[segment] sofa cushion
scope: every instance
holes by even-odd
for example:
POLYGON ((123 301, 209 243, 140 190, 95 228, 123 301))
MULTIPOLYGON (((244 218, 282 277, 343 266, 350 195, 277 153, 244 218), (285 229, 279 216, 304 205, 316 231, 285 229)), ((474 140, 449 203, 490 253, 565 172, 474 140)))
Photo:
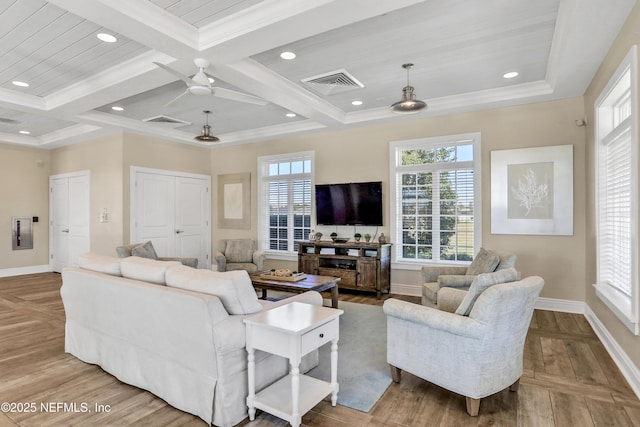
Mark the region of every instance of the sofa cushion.
POLYGON ((254 246, 252 239, 232 239, 227 241, 225 252, 225 256, 227 263, 251 263, 253 258, 254 246))
POLYGON ((512 268, 511 269, 503 270, 496 272, 480 274, 474 279, 465 297, 460 304, 455 312, 457 314, 465 316, 469 315, 477 299, 483 291, 496 284, 511 282, 518 280, 519 276, 518 272, 512 268))
POLYGON ((262 306, 259 302, 254 288, 246 271, 215 272, 208 270, 191 268, 180 265, 168 269, 166 275, 166 282, 168 286, 214 295, 218 297, 229 314, 235 315, 250 314, 262 311, 262 306))
POLYGON ((465 275, 440 275, 437 281, 440 288, 444 287, 463 288, 467 289, 475 278, 475 276, 465 275))
POLYGON ((148 241, 135 247, 131 251, 131 255, 134 256, 151 259, 157 260, 158 258, 157 254, 155 250, 151 241, 148 241))
POLYGON ((131 257, 120 259, 120 266, 122 274, 124 277, 157 284, 165 285, 165 274, 167 269, 172 266, 179 266, 182 264, 178 261, 162 261, 134 256, 131 257))
POLYGON ((121 259, 113 257, 90 252, 78 256, 78 264, 80 268, 116 276, 122 276, 120 265, 121 259))
POLYGON ((467 269, 466 274, 469 275, 475 275, 492 272, 495 270, 500 260, 499 256, 496 254, 483 248, 482 247, 474 259, 467 269))

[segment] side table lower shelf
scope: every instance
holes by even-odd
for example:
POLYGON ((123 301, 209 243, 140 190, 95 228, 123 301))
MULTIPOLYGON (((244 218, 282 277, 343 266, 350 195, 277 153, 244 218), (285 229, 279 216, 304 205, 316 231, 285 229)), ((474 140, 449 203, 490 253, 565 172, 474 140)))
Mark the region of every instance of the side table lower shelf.
MULTIPOLYGON (((253 402, 254 407, 265 411, 277 417, 291 422, 292 404, 291 383, 292 375, 290 374, 257 393, 253 402)), ((330 383, 311 377, 304 375, 299 375, 301 392, 299 399, 299 413, 303 414, 309 411, 322 400, 333 392, 333 388, 330 383)))

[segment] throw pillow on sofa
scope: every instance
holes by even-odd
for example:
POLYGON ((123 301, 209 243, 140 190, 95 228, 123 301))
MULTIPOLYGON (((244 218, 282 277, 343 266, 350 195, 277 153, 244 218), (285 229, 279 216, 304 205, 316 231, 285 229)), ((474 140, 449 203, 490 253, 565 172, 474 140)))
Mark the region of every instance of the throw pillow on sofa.
POLYGON ((116 276, 122 276, 121 271, 119 258, 112 257, 91 252, 89 252, 78 256, 78 264, 80 268, 116 276))
POLYGON ((155 250, 151 241, 148 241, 144 243, 135 247, 131 251, 131 255, 134 256, 151 259, 157 260, 158 258, 157 254, 155 250))
POLYGON ((165 276, 165 272, 169 267, 182 265, 179 261, 162 261, 134 256, 133 256, 119 260, 123 277, 162 285, 166 285, 165 276))
POLYGON ((166 273, 166 282, 168 286, 214 295, 218 297, 229 314, 235 315, 252 314, 262 310, 262 306, 259 302, 257 296, 247 272, 243 271, 216 272, 202 269, 195 269, 180 265, 168 269, 166 273))
POLYGON ((465 297, 460 304, 455 312, 457 314, 465 316, 469 315, 477 299, 483 291, 494 285, 501 283, 513 282, 519 279, 519 273, 513 268, 502 270, 498 272, 479 274, 471 284, 469 289, 465 297))

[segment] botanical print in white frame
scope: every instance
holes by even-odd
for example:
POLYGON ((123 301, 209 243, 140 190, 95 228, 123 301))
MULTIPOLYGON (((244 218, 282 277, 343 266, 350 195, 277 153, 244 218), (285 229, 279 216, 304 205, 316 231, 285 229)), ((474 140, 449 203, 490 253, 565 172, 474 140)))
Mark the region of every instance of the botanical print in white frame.
POLYGON ((554 146, 491 151, 491 233, 496 234, 566 235, 573 235, 573 145, 554 146))

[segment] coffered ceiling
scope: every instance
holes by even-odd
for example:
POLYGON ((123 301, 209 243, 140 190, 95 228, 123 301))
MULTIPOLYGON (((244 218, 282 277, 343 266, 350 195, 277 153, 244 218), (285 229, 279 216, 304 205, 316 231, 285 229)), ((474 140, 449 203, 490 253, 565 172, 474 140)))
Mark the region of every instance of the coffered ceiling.
POLYGON ((205 121, 203 110, 209 110, 212 133, 221 139, 211 147, 275 139, 281 136, 366 125, 370 123, 452 113, 582 95, 636 0, 121 0, 5 0, 0 2, 0 142, 52 148, 121 129, 186 144, 203 144, 193 140, 205 121), (204 71, 214 79, 212 86, 262 98, 266 105, 258 105, 218 96, 187 94, 166 106, 188 88, 177 76, 155 65, 155 61, 191 77, 197 72, 195 58, 206 59, 210 64, 204 71), (428 110, 409 116, 390 113, 387 106, 400 99, 407 76, 401 65, 408 62, 415 64, 409 77, 418 97, 429 104, 428 110), (320 76, 339 73, 353 79, 353 85, 305 82, 320 76), (111 44, 97 39, 99 33, 114 35, 117 40, 111 44), (296 53, 296 59, 286 60, 279 57, 285 51, 296 53), (504 73, 518 71, 516 78, 504 79, 504 73), (29 86, 15 86, 16 80, 29 86))

